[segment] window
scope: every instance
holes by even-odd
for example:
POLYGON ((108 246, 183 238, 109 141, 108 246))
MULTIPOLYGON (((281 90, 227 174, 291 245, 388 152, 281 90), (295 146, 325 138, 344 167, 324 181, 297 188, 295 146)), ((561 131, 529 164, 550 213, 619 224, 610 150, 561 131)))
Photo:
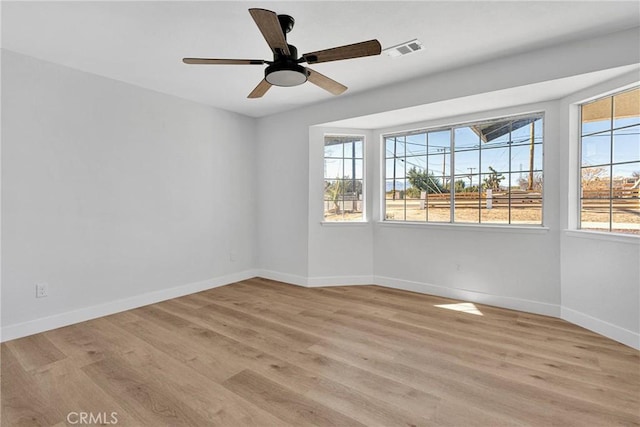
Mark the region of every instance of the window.
POLYGON ((581 105, 581 142, 580 229, 635 234, 640 234, 640 88, 636 88, 581 105))
POLYGON ((542 185, 543 115, 539 113, 428 130, 384 136, 385 148, 385 221, 399 221, 492 224, 542 224, 542 185))
POLYGON ((364 162, 363 158, 364 138, 359 136, 325 136, 324 145, 324 221, 360 221, 364 219, 363 210, 364 162))

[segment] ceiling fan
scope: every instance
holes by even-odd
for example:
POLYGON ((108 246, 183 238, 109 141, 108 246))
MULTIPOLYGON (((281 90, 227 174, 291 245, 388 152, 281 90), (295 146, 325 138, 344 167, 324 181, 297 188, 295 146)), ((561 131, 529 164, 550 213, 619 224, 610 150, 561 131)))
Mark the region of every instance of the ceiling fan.
POLYGON ((248 96, 248 98, 260 98, 267 92, 272 85, 287 87, 299 85, 308 81, 335 95, 343 93, 347 87, 307 67, 299 65, 303 63, 311 64, 377 55, 381 54, 381 46, 378 40, 373 40, 307 53, 298 58, 296 47, 287 43, 286 34, 292 30, 295 21, 290 15, 278 15, 273 11, 257 8, 253 8, 248 10, 273 52, 273 61, 254 59, 183 58, 183 62, 187 64, 244 65, 259 65, 268 64, 265 70, 265 77, 248 96))

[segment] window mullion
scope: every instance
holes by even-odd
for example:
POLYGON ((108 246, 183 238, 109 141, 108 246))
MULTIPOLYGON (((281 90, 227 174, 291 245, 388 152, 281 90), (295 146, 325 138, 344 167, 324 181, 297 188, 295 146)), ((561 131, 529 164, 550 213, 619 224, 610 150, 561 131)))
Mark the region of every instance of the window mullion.
MULTIPOLYGON (((454 147, 455 149, 455 134, 453 126, 450 130, 450 177, 449 175, 450 183, 449 187, 450 197, 450 223, 455 223, 455 192, 451 185, 454 184, 455 162, 454 147)), ((443 188, 445 187, 445 183, 443 182, 443 188)), ((446 157, 446 150, 445 152, 445 159, 446 157)))

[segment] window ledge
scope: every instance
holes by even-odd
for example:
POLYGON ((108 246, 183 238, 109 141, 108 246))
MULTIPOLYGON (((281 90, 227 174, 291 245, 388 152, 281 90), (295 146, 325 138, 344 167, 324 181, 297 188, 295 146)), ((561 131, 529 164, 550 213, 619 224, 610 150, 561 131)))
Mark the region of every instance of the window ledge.
POLYGON ((327 226, 328 227, 337 227, 354 226, 358 227, 367 226, 371 224, 369 221, 321 221, 320 223, 323 227, 327 226))
POLYGON ((532 226, 522 225, 499 225, 495 224, 489 225, 457 223, 430 223, 424 222, 392 221, 381 221, 376 224, 382 227, 419 227, 460 231, 473 231, 488 232, 492 233, 496 232, 534 234, 548 234, 549 227, 530 225, 532 226))
POLYGON ((592 231, 584 230, 564 230, 564 234, 567 236, 595 240, 601 240, 613 242, 632 244, 636 245, 640 244, 640 235, 628 235, 619 233, 603 232, 592 231))

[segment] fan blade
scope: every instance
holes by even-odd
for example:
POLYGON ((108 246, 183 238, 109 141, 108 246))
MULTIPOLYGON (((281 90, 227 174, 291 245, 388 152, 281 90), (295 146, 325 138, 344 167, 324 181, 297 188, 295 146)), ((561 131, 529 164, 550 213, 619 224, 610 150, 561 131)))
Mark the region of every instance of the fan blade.
POLYGON ((266 62, 264 60, 246 59, 224 59, 202 58, 183 58, 183 62, 186 64, 223 65, 262 65, 266 62))
POLYGON ((254 88, 254 89, 248 96, 248 98, 259 98, 263 96, 270 88, 272 85, 264 79, 254 88))
POLYGON ((260 31, 273 52, 279 54, 290 55, 290 53, 285 35, 282 29, 277 15, 275 12, 263 9, 253 8, 248 10, 249 11, 260 31))
POLYGON ((312 64, 347 59, 370 56, 379 55, 381 52, 381 46, 377 39, 367 41, 333 48, 309 53, 303 54, 303 58, 307 63, 312 64))
POLYGON ((341 84, 334 80, 327 77, 322 74, 315 71, 307 67, 308 75, 308 81, 326 90, 334 95, 339 95, 348 89, 347 87, 341 84))

